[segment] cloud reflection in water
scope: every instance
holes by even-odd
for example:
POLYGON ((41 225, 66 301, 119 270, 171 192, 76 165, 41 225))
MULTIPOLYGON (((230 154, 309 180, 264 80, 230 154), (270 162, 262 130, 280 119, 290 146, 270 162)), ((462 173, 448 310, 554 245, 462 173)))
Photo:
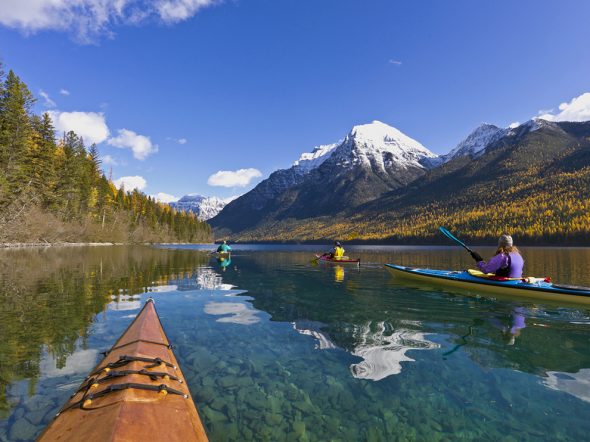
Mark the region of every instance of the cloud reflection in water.
POLYGON ((584 368, 575 373, 566 373, 554 371, 550 371, 547 373, 548 377, 543 380, 543 384, 547 386, 548 388, 564 392, 576 397, 586 402, 590 402, 590 369, 584 368))
POLYGON ((230 315, 217 319, 218 322, 234 323, 244 325, 251 325, 259 322, 261 320, 257 315, 257 311, 251 309, 246 305, 241 303, 221 302, 210 302, 206 304, 204 309, 205 313, 212 315, 230 315))

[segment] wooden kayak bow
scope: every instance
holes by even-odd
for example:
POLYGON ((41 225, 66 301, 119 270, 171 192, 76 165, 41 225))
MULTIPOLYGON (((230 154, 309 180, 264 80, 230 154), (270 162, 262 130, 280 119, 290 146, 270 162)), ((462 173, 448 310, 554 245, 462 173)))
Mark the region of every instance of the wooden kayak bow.
POLYGON ((100 363, 91 372, 79 388, 40 436, 39 442, 69 441, 100 442, 108 441, 131 442, 158 439, 174 442, 202 442, 208 440, 189 390, 161 324, 152 299, 150 297, 141 311, 100 363))

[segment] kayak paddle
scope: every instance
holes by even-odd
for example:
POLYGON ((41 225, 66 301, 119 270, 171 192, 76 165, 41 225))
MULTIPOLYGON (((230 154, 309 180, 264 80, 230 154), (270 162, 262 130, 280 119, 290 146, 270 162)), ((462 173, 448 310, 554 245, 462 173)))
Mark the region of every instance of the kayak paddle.
POLYGON ((468 251, 468 252, 473 253, 473 252, 468 246, 453 235, 453 234, 443 227, 439 227, 439 230, 446 236, 450 239, 456 242, 468 251))

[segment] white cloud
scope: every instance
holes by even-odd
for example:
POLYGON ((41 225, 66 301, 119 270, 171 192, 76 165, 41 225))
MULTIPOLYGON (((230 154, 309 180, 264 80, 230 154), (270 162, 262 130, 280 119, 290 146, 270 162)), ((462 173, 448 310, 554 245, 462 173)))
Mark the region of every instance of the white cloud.
POLYGON ((106 140, 110 133, 103 113, 87 112, 80 112, 76 111, 72 112, 48 111, 51 118, 58 133, 73 131, 83 138, 86 144, 100 143, 106 140))
POLYGON ((113 181, 114 184, 117 189, 121 188, 122 185, 126 191, 130 191, 136 189, 140 191, 144 189, 147 185, 146 181, 143 177, 139 176, 125 176, 117 179, 113 181))
POLYGON ((69 91, 65 89, 62 89, 58 92, 62 95, 65 96, 69 96, 70 94, 70 92, 69 91))
POLYGON ((540 118, 550 121, 571 121, 578 122, 590 120, 590 93, 586 92, 577 97, 573 98, 569 103, 563 103, 559 105, 559 113, 553 113, 553 111, 540 111, 539 119, 540 118))
POLYGON ((521 125, 521 123, 517 121, 512 123, 508 126, 508 127, 512 129, 513 129, 521 125))
POLYGON ((120 148, 127 148, 131 149, 135 158, 139 160, 145 160, 150 155, 158 151, 158 146, 153 144, 148 136, 141 135, 127 129, 118 129, 118 136, 110 138, 108 141, 109 145, 120 148))
POLYGON ((402 62, 398 60, 392 59, 390 59, 389 62, 391 64, 398 66, 402 65, 402 62))
POLYGON ((47 93, 42 90, 40 90, 39 94, 44 100, 44 106, 49 107, 55 107, 56 105, 56 103, 51 99, 47 93))
POLYGON ((179 144, 182 145, 186 144, 188 140, 185 138, 181 138, 167 137, 166 140, 169 140, 179 144))
POLYGON ((115 158, 114 158, 110 155, 105 155, 101 157, 101 160, 102 164, 110 166, 117 166, 118 164, 118 163, 115 158))
POLYGON ((162 192, 160 192, 152 196, 155 200, 162 203, 166 203, 175 202, 179 200, 181 198, 162 192))
POLYGON ((219 171, 209 177, 207 183, 212 186, 231 187, 245 187, 255 178, 263 176, 259 170, 252 168, 240 169, 236 171, 219 171))
POLYGON ((43 0, 2 0, 2 5, 0 9, 0 24, 12 28, 20 29, 26 33, 32 33, 42 30, 55 30, 71 32, 80 43, 91 43, 99 36, 105 35, 108 37, 113 35, 111 28, 117 25, 137 25, 149 21, 154 17, 158 20, 165 23, 175 23, 192 17, 201 9, 222 2, 220 0, 43 0))
POLYGON ((160 0, 155 3, 155 6, 161 19, 165 22, 169 23, 173 23, 185 20, 195 15, 199 10, 220 2, 215 0, 160 0))

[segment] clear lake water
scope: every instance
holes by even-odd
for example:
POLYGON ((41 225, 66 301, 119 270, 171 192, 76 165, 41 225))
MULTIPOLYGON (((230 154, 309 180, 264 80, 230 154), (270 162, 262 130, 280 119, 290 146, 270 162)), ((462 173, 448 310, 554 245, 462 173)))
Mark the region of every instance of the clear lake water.
MULTIPOLYGON (((346 246, 348 256, 361 258, 361 267, 312 262, 313 253, 328 248, 319 246, 235 246, 230 261, 219 262, 208 253, 213 246, 129 246, 0 250, 0 441, 33 441, 101 358, 100 352, 110 348, 148 298, 152 296, 211 441, 458 441, 587 441, 590 427, 590 307, 458 293, 432 286, 413 286, 395 279, 383 265, 387 263, 446 269, 463 269, 473 264, 468 254, 456 247, 346 246)), ((523 248, 527 275, 550 276, 557 282, 590 286, 590 248, 523 248)), ((493 252, 492 248, 477 248, 484 256, 493 252)))

